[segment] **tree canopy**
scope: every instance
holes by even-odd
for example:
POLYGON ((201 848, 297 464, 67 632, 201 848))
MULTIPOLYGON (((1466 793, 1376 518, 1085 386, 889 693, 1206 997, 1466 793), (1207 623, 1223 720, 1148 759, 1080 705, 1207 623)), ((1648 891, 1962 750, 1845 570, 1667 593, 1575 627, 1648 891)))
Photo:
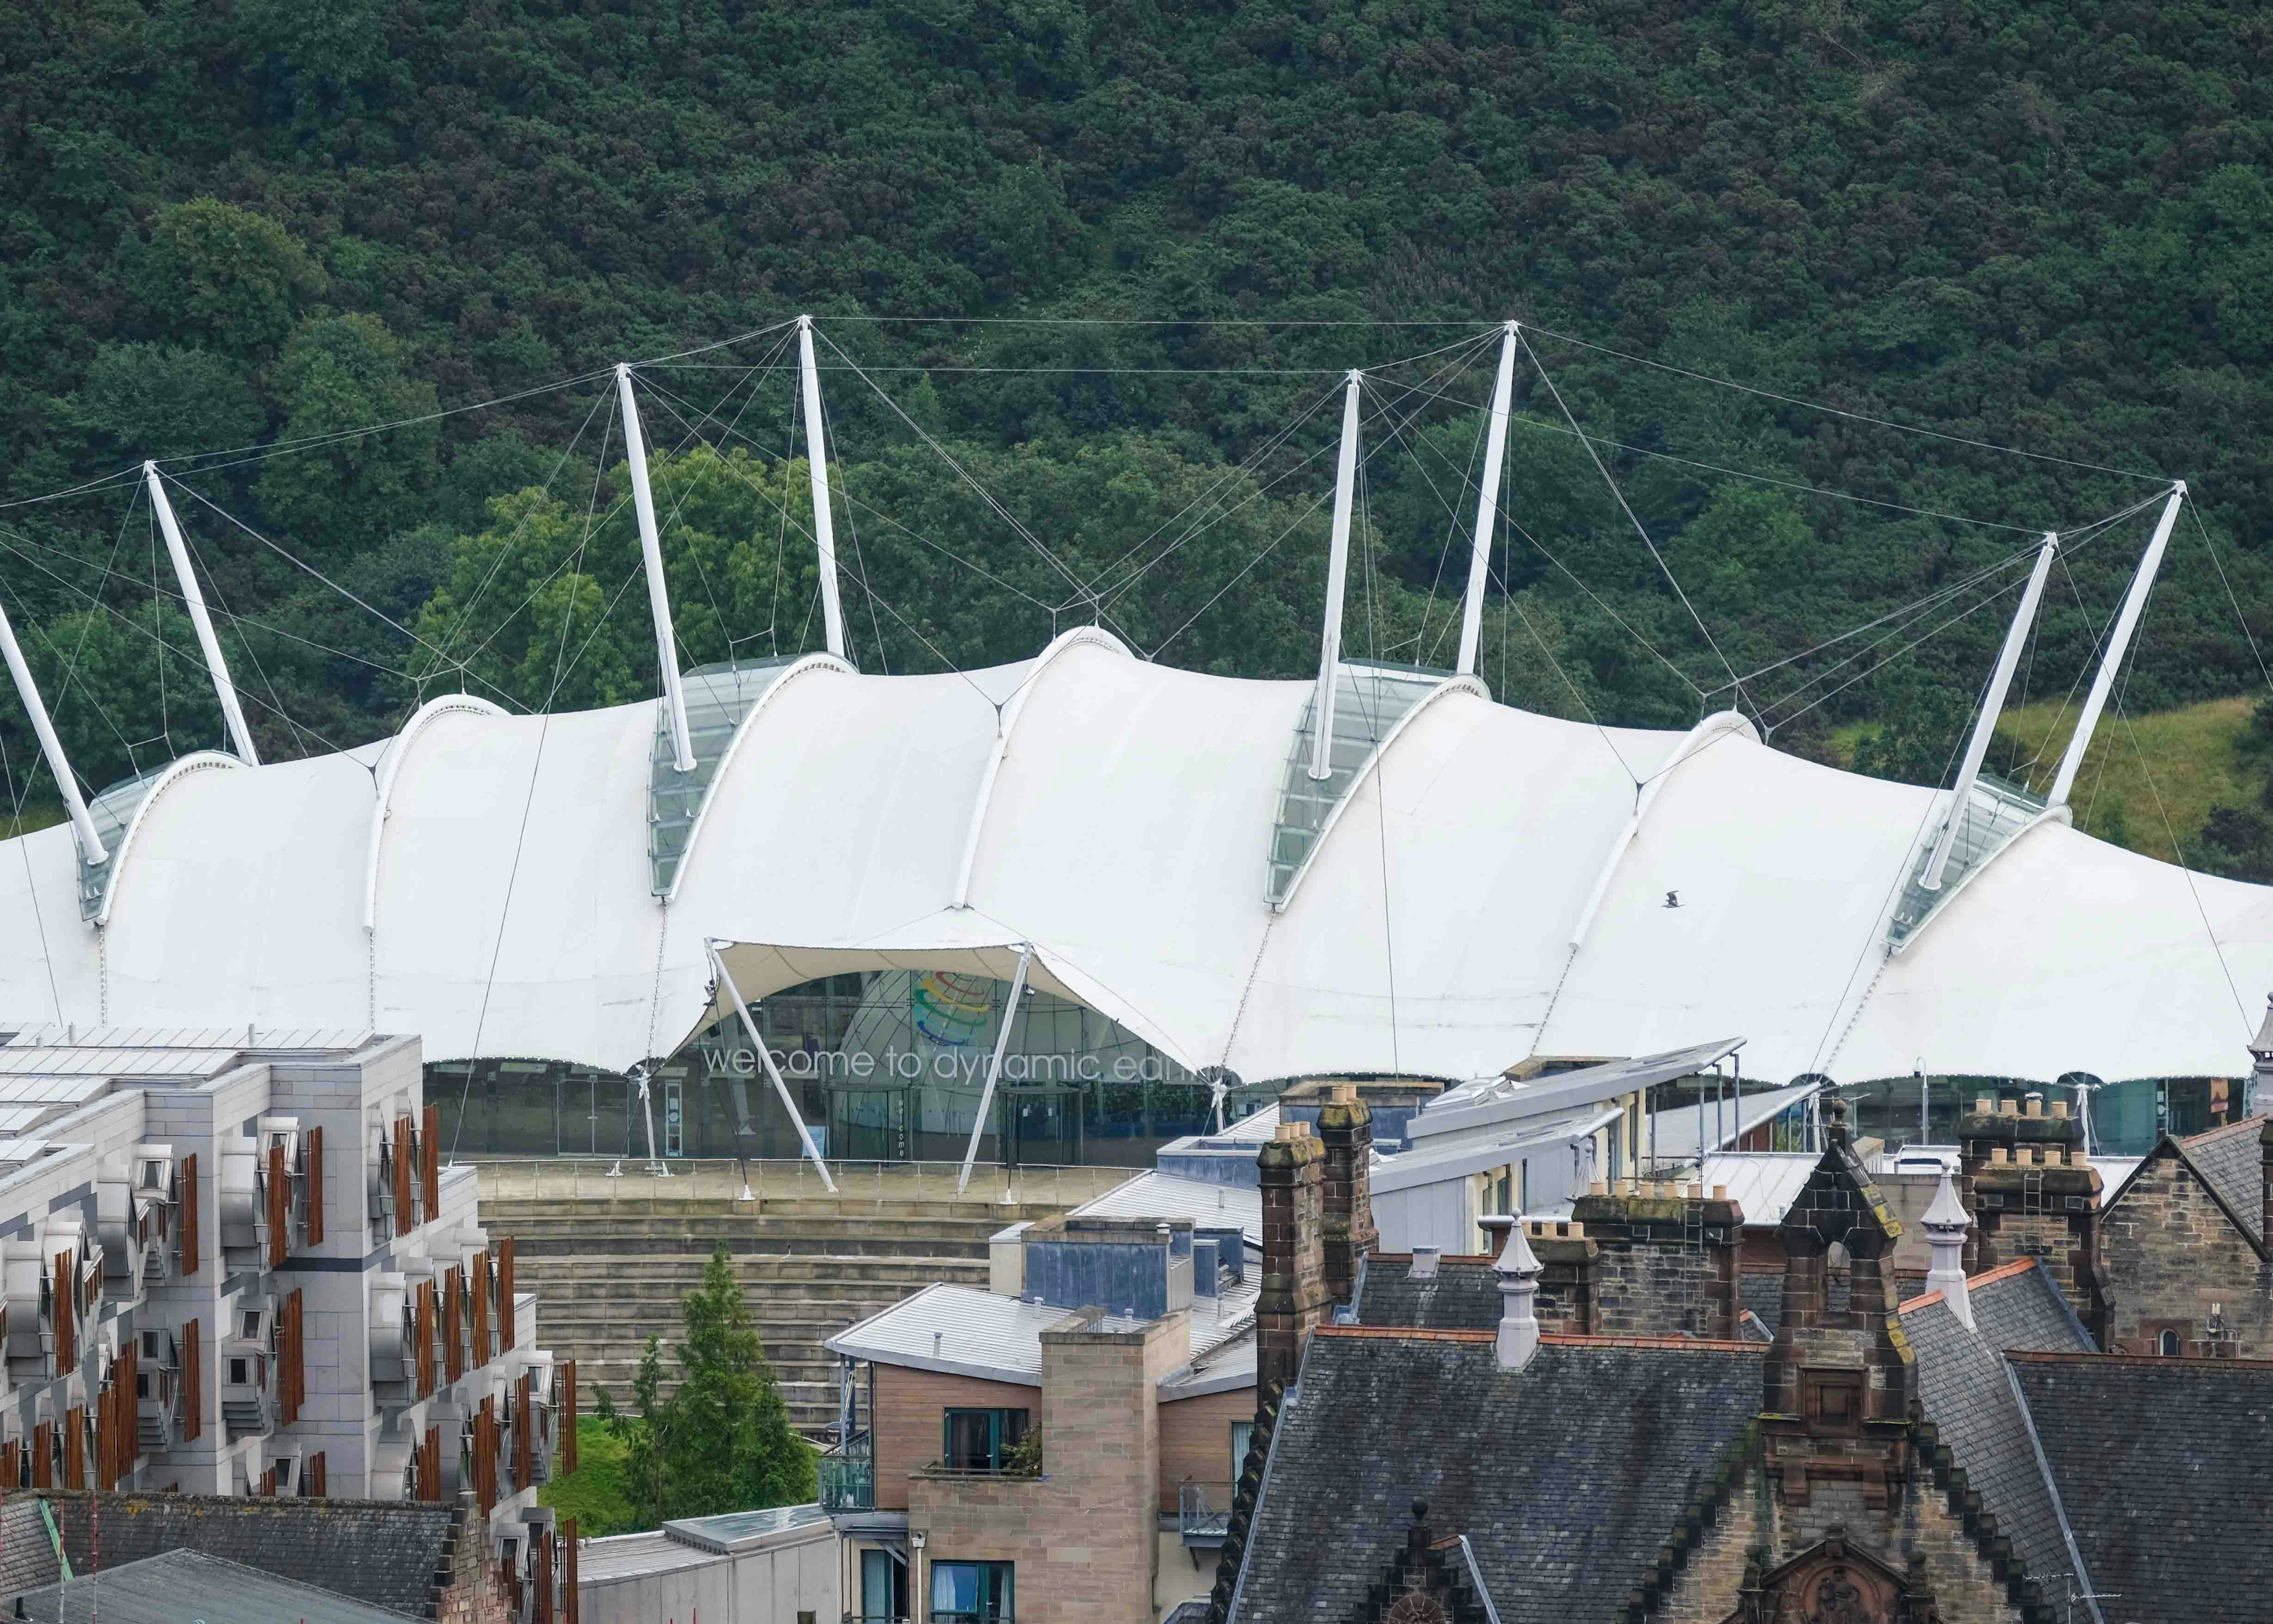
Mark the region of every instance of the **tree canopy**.
MULTIPOLYGON (((915 670, 1029 656, 1054 629, 1094 617, 1159 659, 1222 673, 1293 676, 1313 664, 1339 370, 1375 368, 1381 383, 1344 641, 1352 654, 1448 664, 1494 325, 1527 321, 1482 670, 1501 698, 1575 717, 1679 726, 1738 694, 1789 748, 1822 751, 1827 728, 1867 723, 1871 770, 1928 779, 1944 771, 2012 602, 1967 589, 1862 659, 1762 668, 2186 477, 2194 492, 2121 695, 2135 709, 2260 689, 2269 571, 2267 362, 2273 357, 2272 24, 2254 7, 2107 0, 1753 0, 1671 8, 1612 0, 1199 4, 1009 0, 760 7, 730 0, 241 0, 234 8, 98 0, 0 13, 0 500, 65 489, 152 457, 239 522, 179 495, 264 751, 285 756, 371 738, 436 687, 463 684, 515 705, 608 703, 656 691, 606 366, 659 356, 642 382, 684 661, 817 646, 802 440, 775 335, 693 357, 684 351, 806 308, 821 317, 849 620, 864 669, 915 670)), ((64 729, 90 781, 217 735, 144 503, 130 480, 0 514, 0 592, 47 680, 77 694, 64 729)), ((2022 686, 2052 697, 2085 673, 2152 515, 2080 538, 2055 578, 2022 686)), ((10 806, 40 799, 27 728, 0 707, 10 806)))

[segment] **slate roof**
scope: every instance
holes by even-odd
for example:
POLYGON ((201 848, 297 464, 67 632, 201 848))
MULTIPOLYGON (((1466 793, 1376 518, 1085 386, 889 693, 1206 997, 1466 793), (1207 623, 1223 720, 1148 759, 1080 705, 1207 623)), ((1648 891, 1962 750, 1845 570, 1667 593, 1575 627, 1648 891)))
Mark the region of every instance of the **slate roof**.
POLYGON ((60 1577, 60 1565, 34 1498, 19 1494, 0 1502, 0 1610, 6 1610, 13 1598, 26 1590, 56 1583, 60 1577))
POLYGON ((1938 1291, 1902 1305, 1902 1326, 1916 1356, 1920 1403, 1986 1505, 1998 1515, 1999 1527, 2047 1598, 2063 1598, 2073 1568, 2053 1500, 2045 1483, 2024 1415, 2006 1374, 2005 1349, 2089 1353, 2092 1344, 2048 1277, 2032 1259, 1969 1280, 1975 1327, 1968 1331, 1938 1291))
POLYGON ((1443 1329, 1496 1330, 1504 1313, 1496 1270, 1489 1260, 1442 1259, 1435 1280, 1415 1281, 1411 1276, 1411 1258, 1394 1254, 1375 1254, 1365 1260, 1356 1300, 1357 1323, 1363 1326, 1443 1329))
POLYGON ((1239 1624, 1302 1624, 1348 1618, 1405 1539, 1414 1499, 1429 1503, 1428 1523, 1440 1538, 1467 1534, 1503 1624, 1555 1624, 1609 1618, 1622 1605, 1714 1462, 1740 1439, 1759 1407, 1762 1350, 1718 1342, 1550 1337, 1522 1372, 1500 1369, 1492 1339, 1482 1334, 1324 1327, 1309 1342, 1299 1380, 1280 1416, 1232 1618, 1239 1624))
POLYGON ((25 1594, 19 1616, 41 1624, 89 1618, 99 1599, 100 1617, 109 1624, 181 1624, 189 1620, 228 1620, 228 1624, 400 1624, 408 1615, 275 1576, 244 1565, 188 1550, 178 1550, 117 1566, 25 1594))
POLYGON ((2262 1248, 2264 1241, 2262 1217, 2262 1162, 2259 1135, 2266 1122, 2264 1117, 2252 1117, 2177 1141, 2186 1157, 2250 1238, 2262 1248))
POLYGON ((2018 1353, 2010 1361, 2094 1588, 2124 1598, 2104 1610, 2110 1624, 2260 1624, 2273 1590, 2273 1545, 2262 1538, 2264 1462, 2273 1458, 2273 1363, 2018 1353))
POLYGON ((446 1505, 353 1500, 45 1492, 75 1573, 92 1567, 90 1502, 100 1498, 102 1564, 105 1571, 176 1549, 192 1550, 413 1617, 432 1618, 438 1574, 448 1567, 456 1510, 446 1505))
POLYGON ((1740 1304, 1757 1317, 1772 1339, 1780 1324, 1784 1277, 1779 1273, 1745 1273, 1739 1275, 1740 1304))

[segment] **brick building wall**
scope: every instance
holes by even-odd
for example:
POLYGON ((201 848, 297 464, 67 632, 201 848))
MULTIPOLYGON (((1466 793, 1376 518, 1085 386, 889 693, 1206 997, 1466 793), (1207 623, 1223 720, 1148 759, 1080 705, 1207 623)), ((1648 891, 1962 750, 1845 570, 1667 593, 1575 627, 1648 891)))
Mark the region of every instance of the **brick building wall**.
POLYGON ((1761 1538, 1761 1500, 1749 1474, 1739 1484, 1698 1547, 1689 1553, 1686 1564, 1653 1617, 1682 1624, 1720 1624, 1736 1612, 1750 1553, 1761 1538))
POLYGON ((2103 1218, 2101 1242, 2111 1295, 2107 1351, 2146 1355, 2159 1354, 2163 1330, 2177 1330, 2184 1356, 2273 1358, 2273 1269, 2229 1218, 2187 1163, 2164 1147, 2142 1166, 2103 1218), (2208 1334, 2213 1308, 2219 1308, 2230 1341, 2214 1350, 2208 1334))
POLYGON ((1042 1335, 1044 1369, 1040 1411, 1042 1475, 1036 1478, 917 1470, 907 1481, 909 1527, 926 1534, 926 1562, 966 1560, 1012 1561, 1017 1617, 1032 1624, 1150 1624, 1159 1554, 1156 1522, 1162 1470, 1157 1383, 1189 1357, 1189 1314, 1181 1312, 1123 1331, 1075 1313, 1042 1335))

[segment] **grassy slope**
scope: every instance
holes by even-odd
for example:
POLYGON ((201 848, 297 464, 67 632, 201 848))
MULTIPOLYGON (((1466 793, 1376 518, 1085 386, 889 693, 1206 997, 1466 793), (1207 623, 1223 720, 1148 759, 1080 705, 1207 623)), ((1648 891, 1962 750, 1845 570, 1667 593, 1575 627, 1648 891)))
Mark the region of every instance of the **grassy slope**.
MULTIPOLYGON (((2101 722, 2071 795, 2079 829, 2160 859, 2173 859, 2172 832, 2191 858, 2200 830, 2214 806, 2257 806, 2268 768, 2239 747, 2249 728, 2254 697, 2235 696, 2127 718, 2110 712, 2101 722)), ((2075 718, 2075 703, 2044 702, 2008 710, 2000 722, 1999 735, 2019 748, 2023 763, 2038 757, 2024 775, 2033 788, 2047 790, 2075 718)), ((1832 737, 1840 754, 1848 757, 1869 723, 1838 729, 1832 737)), ((1992 765, 2005 754, 2001 747, 1992 751, 1992 765)))
POLYGON ((19 816, 11 817, 0 816, 0 838, 11 838, 61 823, 65 814, 58 803, 51 805, 41 804, 26 807, 19 816))

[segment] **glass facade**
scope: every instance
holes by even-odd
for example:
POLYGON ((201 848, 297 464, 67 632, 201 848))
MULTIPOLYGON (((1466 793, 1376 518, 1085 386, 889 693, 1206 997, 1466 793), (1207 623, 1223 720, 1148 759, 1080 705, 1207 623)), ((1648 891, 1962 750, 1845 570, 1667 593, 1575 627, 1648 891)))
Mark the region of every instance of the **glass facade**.
POLYGON ((2149 1153, 2162 1132, 2185 1137, 2238 1119, 2249 1110, 2245 1083, 2224 1079, 2193 1078, 2131 1080, 2110 1084, 2084 1073, 2067 1073, 2053 1083, 1973 1076, 1912 1076, 1842 1086, 1837 1092, 1849 1103, 1853 1132, 1882 1139, 1888 1151, 1916 1141, 1946 1146, 1956 1143, 1958 1118, 1982 1095, 2023 1101, 2028 1093, 2041 1093, 2047 1102, 2065 1101, 2073 1114, 2088 1110, 2093 1154, 2140 1157, 2149 1153))
MULTIPOLYGON (((939 972, 897 970, 831 976, 779 992, 753 1008, 802 1116, 832 1162, 959 1161, 965 1151, 1009 992, 1007 982, 939 972)), ((1078 1004, 1029 988, 1015 1015, 980 1160, 996 1165, 1150 1164, 1159 1145, 1209 1126, 1210 1086, 1108 1019, 1078 1004)), ((427 1099, 440 1109, 444 1148, 454 1156, 646 1156, 648 1145, 636 1084, 619 1075, 563 1063, 489 1060, 439 1063, 427 1067, 427 1099)), ((752 1126, 746 1154, 787 1160, 801 1154, 796 1132, 735 1017, 707 1027, 654 1070, 650 1087, 656 1142, 665 1158, 728 1158, 738 1154, 737 1124, 744 1109, 752 1126)), ((1234 1095, 1226 1114, 1240 1115, 1245 1100, 1234 1095)))

